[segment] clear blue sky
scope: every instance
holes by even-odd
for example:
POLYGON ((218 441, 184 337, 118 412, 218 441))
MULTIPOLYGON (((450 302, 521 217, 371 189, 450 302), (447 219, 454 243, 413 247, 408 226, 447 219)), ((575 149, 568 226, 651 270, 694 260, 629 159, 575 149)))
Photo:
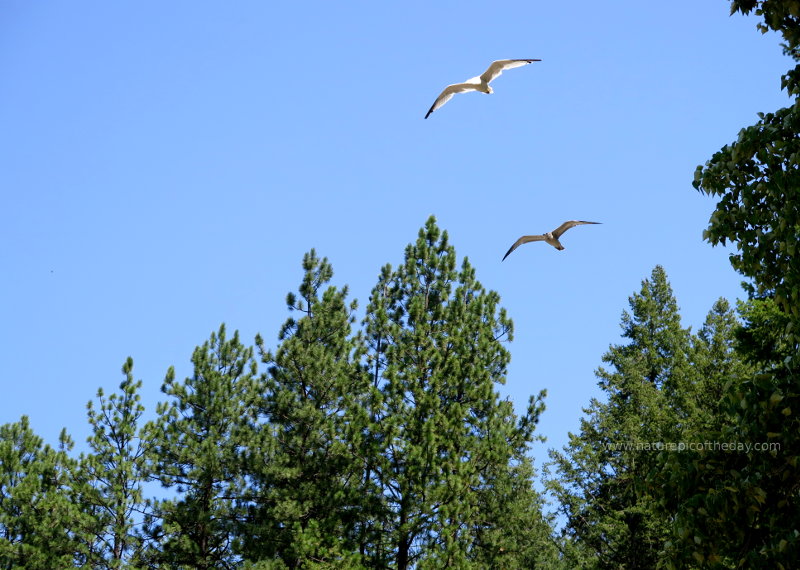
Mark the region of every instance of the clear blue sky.
MULTIPOLYGON (((333 263, 336 285, 348 284, 363 308, 382 264, 401 262, 404 249, 432 213, 462 256, 469 256, 483 285, 499 292, 516 328, 507 385, 501 389, 521 406, 543 387, 549 392, 540 430, 556 448, 563 445, 591 397, 599 394, 594 373, 610 344, 619 342, 621 312, 657 263, 666 267, 686 325, 697 329, 716 298, 744 296, 724 250, 711 248, 700 237, 715 203, 692 189, 693 171, 761 112, 787 105, 779 77, 789 66, 776 36, 757 33, 755 17, 728 16, 729 2, 686 0, 671 2, 367 2, 39 2, 5 0, 0 11, 0 268, 0 424, 30 415, 33 428, 52 444, 64 425, 81 445, 88 434, 84 407, 100 386, 113 392, 122 379, 119 368, 132 355, 151 419, 167 367, 175 364, 179 379, 191 373, 190 352, 224 322, 250 343, 258 331, 272 344, 287 314, 283 298, 300 283, 302 254, 313 247, 333 263), (443 86, 480 74, 492 59, 541 58, 542 62, 508 72, 494 83, 494 95, 461 94, 425 121, 423 116, 443 86), (563 252, 538 243, 523 246, 501 264, 501 256, 520 234, 548 231, 569 218, 603 222, 565 233, 563 252)), ((547 446, 533 450, 540 465, 547 446)))

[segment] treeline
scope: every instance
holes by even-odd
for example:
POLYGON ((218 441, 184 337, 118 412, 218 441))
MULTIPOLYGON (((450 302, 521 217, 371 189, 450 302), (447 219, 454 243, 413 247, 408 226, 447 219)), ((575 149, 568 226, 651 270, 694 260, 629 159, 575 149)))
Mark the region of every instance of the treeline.
MULTIPOLYGON (((734 310, 720 298, 696 333, 684 327, 665 270, 657 265, 622 314, 622 343, 611 345, 596 373, 605 398, 589 401, 580 429, 563 450, 553 450, 543 478, 552 506, 536 491, 530 454, 545 394, 532 397, 522 416, 496 390, 505 378, 513 327, 495 292, 483 289, 467 260, 457 267, 454 249, 431 217, 405 253, 403 265, 383 267, 358 327, 348 291, 331 286, 332 266, 312 251, 304 257, 302 283, 285 301, 293 316, 284 323, 274 352, 258 336, 250 347, 222 327, 192 354, 193 375, 180 381, 169 371, 154 421, 144 423, 131 359, 123 364, 123 381, 115 394, 99 393, 87 411, 92 430, 88 451, 76 456, 66 431, 53 448, 32 432, 26 418, 0 427, 0 568, 643 568, 796 568, 800 555, 800 106, 800 64, 781 78, 792 105, 761 116, 695 172, 694 188, 719 200, 704 236, 711 244, 733 243, 732 265, 744 278, 748 299, 734 310), (165 488, 161 498, 149 496, 153 484, 165 488)), ((786 53, 800 63, 800 8, 794 0, 734 0, 731 11, 758 15, 761 29, 782 33, 786 53)))
POLYGON ((246 346, 223 326, 192 354, 193 374, 180 382, 170 369, 161 389, 168 398, 158 406, 155 420, 141 425, 142 411, 131 359, 122 366, 124 377, 118 392, 107 396, 101 390, 87 412, 93 432, 88 452, 72 458, 70 437, 63 433, 58 448, 48 447, 31 430, 26 419, 0 428, 0 565, 5 568, 350 568, 537 567, 558 559, 558 552, 542 512, 542 499, 534 490, 529 447, 542 406, 541 396, 531 399, 524 415, 516 416, 511 402, 498 396, 495 384, 504 382, 509 354, 503 343, 512 337, 512 323, 498 305, 499 295, 482 287, 467 260, 457 267, 453 248, 431 217, 407 252, 400 268, 384 267, 371 294, 362 326, 354 331, 355 303, 330 283, 331 265, 311 251, 303 259, 304 276, 297 292, 287 295, 286 304, 295 316, 283 323, 274 353, 257 337, 254 346, 246 346), (146 483, 159 482, 168 498, 145 498, 146 483))
POLYGON ((193 374, 179 383, 170 369, 161 388, 168 398, 157 407, 157 419, 144 424, 131 358, 124 362, 119 390, 107 397, 101 389, 88 407, 89 451, 74 458, 66 431, 54 449, 33 433, 26 418, 0 427, 0 563, 3 568, 572 568, 791 567, 798 553, 793 523, 797 515, 796 426, 791 426, 798 392, 788 371, 795 365, 797 342, 786 332, 789 319, 772 296, 755 296, 739 305, 740 321, 723 298, 715 303, 697 334, 684 327, 665 270, 658 265, 622 314, 623 344, 611 345, 596 373, 607 399, 591 401, 580 429, 563 451, 552 451, 544 480, 564 523, 559 532, 542 496, 534 490, 534 472, 528 452, 543 405, 541 392, 519 418, 494 385, 504 380, 513 325, 498 304, 498 294, 482 289, 467 261, 456 271, 454 250, 431 217, 397 270, 386 265, 373 291, 361 329, 354 331, 355 302, 347 302, 347 290, 330 286, 332 267, 312 250, 303 260, 304 276, 298 292, 287 295, 287 308, 298 316, 283 323, 276 351, 268 351, 260 337, 249 347, 223 326, 192 354, 193 374), (144 497, 154 482, 164 487, 167 498, 144 497), (777 443, 755 451, 752 443, 777 443))

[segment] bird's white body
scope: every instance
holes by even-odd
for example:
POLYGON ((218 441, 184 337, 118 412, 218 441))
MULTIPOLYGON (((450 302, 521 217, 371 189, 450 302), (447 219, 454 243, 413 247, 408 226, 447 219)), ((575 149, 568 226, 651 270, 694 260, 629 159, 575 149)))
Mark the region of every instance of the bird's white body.
POLYGON ((474 90, 489 94, 493 93, 493 90, 490 85, 479 76, 468 79, 462 85, 467 87, 466 91, 467 90, 474 90))
POLYGON ((468 79, 462 83, 448 85, 439 95, 425 116, 426 120, 431 113, 440 108, 452 98, 457 93, 475 91, 490 94, 494 92, 489 83, 500 75, 505 70, 529 64, 535 61, 541 61, 538 59, 509 59, 507 60, 498 60, 493 62, 482 75, 468 79))

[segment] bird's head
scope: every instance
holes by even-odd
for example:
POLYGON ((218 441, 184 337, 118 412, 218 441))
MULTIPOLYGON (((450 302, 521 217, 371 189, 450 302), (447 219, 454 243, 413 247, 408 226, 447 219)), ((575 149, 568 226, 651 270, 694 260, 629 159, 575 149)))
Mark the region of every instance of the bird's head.
POLYGON ((491 86, 487 85, 487 88, 486 93, 488 94, 492 94, 493 92, 493 90, 491 86))

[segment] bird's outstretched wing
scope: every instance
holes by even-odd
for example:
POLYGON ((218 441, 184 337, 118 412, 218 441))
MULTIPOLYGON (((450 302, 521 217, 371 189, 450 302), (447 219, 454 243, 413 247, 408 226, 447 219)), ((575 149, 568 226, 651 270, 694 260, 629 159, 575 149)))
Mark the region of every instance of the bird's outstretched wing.
POLYGON ((542 61, 539 59, 506 59, 492 62, 485 72, 480 77, 484 82, 489 83, 500 75, 505 70, 514 68, 526 65, 536 61, 542 61))
POLYGON ((586 221, 570 220, 572 221, 567 221, 562 224, 557 228, 551 232, 553 236, 557 239, 565 232, 571 228, 578 225, 589 224, 601 224, 597 222, 586 221))
POLYGON ((449 85, 442 91, 426 114, 424 119, 427 119, 431 114, 433 112, 440 108, 450 100, 454 95, 454 94, 472 90, 475 90, 476 83, 464 82, 466 83, 455 84, 449 85))
POLYGON ((525 243, 536 241, 541 241, 545 240, 545 235, 527 235, 519 238, 510 248, 503 257, 503 261, 512 252, 519 246, 525 243))

